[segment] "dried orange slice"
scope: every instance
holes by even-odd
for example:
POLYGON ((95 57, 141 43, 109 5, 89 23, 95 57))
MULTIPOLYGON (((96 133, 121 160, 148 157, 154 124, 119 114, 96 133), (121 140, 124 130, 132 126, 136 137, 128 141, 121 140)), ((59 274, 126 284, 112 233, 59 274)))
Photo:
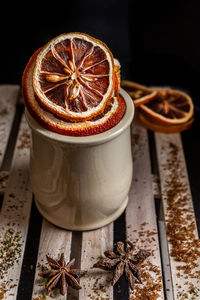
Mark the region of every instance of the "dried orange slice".
POLYGON ((168 126, 157 123, 154 123, 149 120, 149 118, 144 115, 140 112, 138 115, 139 120, 144 127, 153 131, 168 133, 174 133, 181 132, 190 128, 192 125, 194 121, 194 119, 193 117, 186 122, 181 124, 175 125, 168 125, 168 126))
POLYGON ((24 100, 27 108, 32 117, 38 121, 42 126, 50 130, 64 135, 73 136, 85 136, 97 134, 106 131, 113 127, 119 122, 123 115, 126 109, 124 100, 120 97, 112 97, 108 100, 104 109, 102 113, 86 121, 74 122, 60 118, 43 108, 37 100, 32 84, 33 80, 33 73, 36 59, 41 50, 40 48, 30 59, 24 71, 22 79, 22 88, 24 100))
POLYGON ((103 42, 85 34, 79 33, 67 33, 59 36, 53 39, 46 45, 42 48, 37 57, 34 69, 33 80, 33 86, 37 99, 42 106, 49 111, 63 118, 74 121, 81 121, 90 119, 104 110, 107 102, 114 94, 115 85, 114 66, 114 62, 112 54, 108 48, 103 42))
POLYGON ((158 92, 151 101, 145 104, 141 104, 140 107, 141 110, 145 116, 155 123, 166 125, 173 125, 182 124, 186 122, 192 118, 194 110, 193 104, 192 100, 189 95, 181 91, 169 89, 164 89, 156 91, 158 92))
POLYGON ((153 99, 157 92, 156 91, 139 84, 135 82, 124 80, 121 83, 121 87, 127 91, 127 92, 131 97, 134 103, 135 107, 137 107, 141 105, 142 104, 147 103, 153 99))

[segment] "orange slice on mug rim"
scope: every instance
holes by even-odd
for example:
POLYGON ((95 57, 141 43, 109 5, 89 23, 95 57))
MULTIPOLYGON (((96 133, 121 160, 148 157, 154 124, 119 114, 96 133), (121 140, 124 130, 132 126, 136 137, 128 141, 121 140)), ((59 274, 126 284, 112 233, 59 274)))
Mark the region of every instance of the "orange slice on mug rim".
POLYGON ((44 108, 40 103, 35 93, 32 85, 34 73, 34 69, 37 57, 41 50, 42 49, 38 49, 33 55, 30 59, 24 71, 22 79, 22 88, 24 100, 26 106, 28 111, 33 118, 38 121, 40 125, 47 129, 57 133, 69 136, 87 136, 101 133, 106 131, 118 124, 124 114, 126 107, 124 100, 121 96, 116 97, 112 97, 108 100, 104 109, 102 113, 92 117, 90 120, 79 121, 75 121, 68 120, 61 118, 49 111, 44 108))
POLYGON ((33 88, 37 100, 43 108, 61 118, 73 121, 81 121, 88 120, 97 115, 103 112, 107 102, 112 96, 115 96, 115 84, 114 61, 112 54, 108 48, 103 42, 92 37, 86 34, 76 32, 72 33, 63 34, 51 40, 48 44, 44 46, 38 54, 35 63, 33 74, 33 88))

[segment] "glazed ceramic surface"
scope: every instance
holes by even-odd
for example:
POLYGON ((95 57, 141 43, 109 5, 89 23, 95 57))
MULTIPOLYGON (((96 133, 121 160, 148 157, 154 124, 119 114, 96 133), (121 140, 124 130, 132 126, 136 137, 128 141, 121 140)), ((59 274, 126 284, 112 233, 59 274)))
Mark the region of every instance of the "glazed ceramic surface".
POLYGON ((31 181, 37 207, 43 216, 51 222, 60 227, 71 230, 89 230, 101 227, 115 220, 124 210, 128 201, 128 192, 130 187, 132 176, 132 162, 130 132, 130 125, 132 121, 134 113, 134 108, 132 100, 124 90, 120 91, 126 103, 126 110, 125 114, 119 123, 111 129, 103 133, 86 137, 73 137, 61 135, 42 128, 26 111, 27 120, 31 129, 32 137, 30 168, 30 173, 31 181))

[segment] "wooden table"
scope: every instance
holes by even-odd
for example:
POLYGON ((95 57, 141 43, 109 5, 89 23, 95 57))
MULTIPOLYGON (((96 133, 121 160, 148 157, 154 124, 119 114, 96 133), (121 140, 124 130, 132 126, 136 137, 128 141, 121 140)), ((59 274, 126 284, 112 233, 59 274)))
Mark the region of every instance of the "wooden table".
POLYGON ((1 255, 0 262, 1 269, 0 284, 0 299, 47 299, 44 286, 38 273, 42 265, 46 265, 46 254, 57 259, 62 251, 67 261, 71 258, 76 257, 76 266, 89 272, 79 280, 83 288, 78 292, 69 288, 67 294, 64 298, 57 293, 50 294, 48 298, 63 299, 130 299, 134 300, 143 299, 200 299, 200 262, 198 237, 192 200, 180 134, 166 134, 149 132, 138 124, 136 119, 133 125, 131 138, 134 166, 134 172, 127 209, 118 220, 111 224, 98 230, 85 232, 73 232, 60 229, 44 220, 35 208, 34 199, 29 179, 29 151, 30 143, 29 130, 23 114, 24 109, 20 93, 20 88, 16 85, 0 85, 0 171, 1 206, 0 225, 0 251, 1 255), (136 249, 147 249, 151 251, 151 257, 144 262, 141 268, 143 276, 143 285, 137 283, 133 292, 129 289, 123 276, 114 288, 110 285, 111 273, 97 269, 92 268, 93 264, 102 256, 105 250, 112 249, 120 239, 124 242, 128 239, 134 242, 136 249), (5 257, 7 253, 1 250, 9 232, 14 241, 18 237, 17 243, 18 247, 14 255, 13 266, 5 266, 5 257), (183 247, 182 252, 173 254, 176 249, 174 242, 175 237, 183 247), (190 270, 191 258, 196 254, 195 264, 190 270), (187 260, 188 256, 188 263, 177 261, 177 257, 187 260), (174 182, 176 190, 173 194, 174 182))

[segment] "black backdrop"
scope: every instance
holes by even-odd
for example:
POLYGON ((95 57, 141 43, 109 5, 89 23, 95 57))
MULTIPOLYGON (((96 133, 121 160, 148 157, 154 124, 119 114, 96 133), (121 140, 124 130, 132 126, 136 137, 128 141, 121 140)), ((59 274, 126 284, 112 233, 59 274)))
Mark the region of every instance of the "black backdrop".
POLYGON ((1 5, 1 11, 0 26, 1 30, 0 63, 0 83, 15 83, 20 84, 22 72, 29 58, 33 52, 58 34, 73 31, 85 32, 103 40, 109 46, 115 57, 120 60, 122 67, 122 78, 131 79, 147 85, 168 85, 186 90, 191 94, 195 104, 195 122, 192 128, 182 134, 194 200, 197 214, 200 220, 200 210, 198 206, 200 202, 200 161, 199 157, 200 151, 200 126, 199 122, 200 112, 200 95, 199 91, 200 71, 200 0, 189 0, 152 0, 82 0, 27 1, 5 1, 1 5))
POLYGON ((28 2, 10 1, 1 5, 1 16, 0 20, 1 32, 1 62, 0 83, 20 83, 22 72, 28 59, 35 50, 57 35, 64 32, 75 31, 85 32, 103 40, 111 49, 114 55, 119 58, 122 65, 122 75, 147 84, 169 84, 190 89, 198 89, 198 82, 200 66, 200 4, 199 0, 186 1, 182 0, 166 1, 156 0, 152 1, 144 0, 85 0, 57 1, 32 1, 28 2))

